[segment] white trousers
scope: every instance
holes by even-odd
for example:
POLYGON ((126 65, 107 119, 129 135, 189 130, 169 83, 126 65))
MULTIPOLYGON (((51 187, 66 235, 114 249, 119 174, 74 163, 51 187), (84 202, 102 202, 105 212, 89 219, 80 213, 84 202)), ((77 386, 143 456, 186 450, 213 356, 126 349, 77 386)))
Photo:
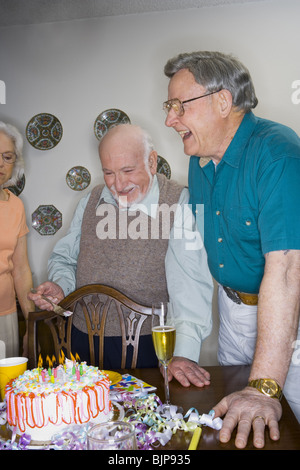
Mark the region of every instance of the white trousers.
MULTIPOLYGON (((219 337, 218 360, 221 365, 228 365, 251 364, 253 359, 255 349, 257 332, 257 306, 249 306, 242 303, 237 304, 230 300, 221 285, 219 287, 218 294, 220 322, 219 337)), ((284 394, 298 421, 300 422, 300 325, 299 325, 297 341, 295 343, 295 347, 286 381, 283 390, 284 394)))

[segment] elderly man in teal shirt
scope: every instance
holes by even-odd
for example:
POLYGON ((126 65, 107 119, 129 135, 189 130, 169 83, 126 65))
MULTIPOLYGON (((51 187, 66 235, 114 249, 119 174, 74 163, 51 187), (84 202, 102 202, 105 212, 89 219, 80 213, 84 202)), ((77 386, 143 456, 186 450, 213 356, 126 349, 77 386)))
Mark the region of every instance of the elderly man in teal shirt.
POLYGON ((247 69, 234 57, 216 52, 198 52, 189 54, 182 54, 167 62, 164 73, 169 77, 168 100, 163 104, 167 114, 166 125, 174 128, 182 138, 185 154, 191 155, 189 171, 190 202, 196 215, 199 204, 204 204, 204 240, 211 272, 219 285, 219 301, 220 323, 218 356, 221 364, 251 364, 248 386, 243 390, 226 397, 213 408, 217 416, 226 415, 219 439, 226 443, 230 438, 233 430, 237 425, 236 446, 242 448, 246 446, 251 427, 254 433, 253 440, 255 447, 264 447, 264 426, 269 426, 270 436, 274 441, 280 437, 278 423, 282 412, 280 402, 282 389, 300 422, 300 367, 293 357, 298 332, 300 288, 300 184, 300 139, 292 130, 282 125, 256 117, 251 110, 258 104, 251 78, 247 69))

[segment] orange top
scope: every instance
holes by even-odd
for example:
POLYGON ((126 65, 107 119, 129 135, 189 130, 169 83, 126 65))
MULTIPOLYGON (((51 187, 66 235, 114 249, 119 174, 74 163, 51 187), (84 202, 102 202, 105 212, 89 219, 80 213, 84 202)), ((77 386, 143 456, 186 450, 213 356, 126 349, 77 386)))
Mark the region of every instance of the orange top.
POLYGON ((16 196, 8 190, 4 190, 10 195, 8 201, 0 201, 0 316, 11 313, 16 312, 16 297, 12 275, 13 265, 12 258, 19 238, 29 232, 26 222, 24 206, 22 201, 16 196))

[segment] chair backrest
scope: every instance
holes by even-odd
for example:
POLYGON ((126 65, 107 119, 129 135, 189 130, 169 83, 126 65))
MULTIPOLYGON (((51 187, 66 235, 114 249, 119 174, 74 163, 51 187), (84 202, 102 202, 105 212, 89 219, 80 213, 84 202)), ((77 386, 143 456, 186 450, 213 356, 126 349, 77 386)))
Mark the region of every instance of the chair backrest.
MULTIPOLYGON (((66 309, 74 311, 77 305, 81 306, 85 319, 89 338, 90 360, 90 365, 97 365, 103 370, 104 341, 106 321, 112 311, 117 312, 117 317, 119 321, 122 340, 122 349, 121 368, 125 368, 128 345, 133 345, 133 354, 131 368, 136 368, 140 333, 143 323, 151 313, 151 308, 136 303, 120 292, 111 287, 98 284, 83 286, 76 290, 63 299, 59 305, 66 309), (94 336, 99 336, 99 364, 95 364, 94 336)), ((71 333, 73 316, 63 317, 47 310, 38 312, 30 312, 28 319, 28 345, 29 357, 28 368, 37 367, 39 351, 39 336, 45 335, 45 324, 50 329, 52 340, 47 352, 48 356, 54 355, 57 362, 62 350, 66 351, 65 355, 71 358, 71 333)), ((43 336, 43 347, 45 341, 43 336)))

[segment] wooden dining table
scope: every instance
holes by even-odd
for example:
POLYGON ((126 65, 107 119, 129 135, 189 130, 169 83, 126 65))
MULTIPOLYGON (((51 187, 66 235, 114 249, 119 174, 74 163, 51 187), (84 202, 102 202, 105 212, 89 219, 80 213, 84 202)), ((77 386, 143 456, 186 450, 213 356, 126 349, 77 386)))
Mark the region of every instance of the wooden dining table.
MULTIPOLYGON (((172 404, 182 407, 185 413, 193 407, 201 414, 208 414, 211 409, 225 396, 235 391, 240 390, 247 384, 249 373, 249 366, 216 366, 204 367, 211 374, 211 385, 200 388, 192 385, 187 388, 182 386, 174 378, 170 383, 170 396, 172 404)), ((282 417, 279 423, 280 437, 279 441, 274 441, 269 438, 267 426, 265 433, 265 443, 264 450, 300 450, 300 425, 287 402, 284 396, 281 401, 283 410, 282 417)), ((207 426, 203 426, 201 438, 198 445, 197 450, 237 450, 234 442, 236 432, 233 433, 231 440, 227 443, 221 443, 219 439, 219 431, 212 429, 207 426)), ((122 371, 123 374, 128 373, 157 388, 156 393, 163 402, 164 398, 164 387, 163 378, 159 369, 138 369, 122 371)), ((191 439, 191 432, 177 431, 166 445, 157 449, 166 451, 175 450, 187 450, 191 439)), ((246 450, 255 450, 252 440, 253 438, 251 431, 246 450)))

